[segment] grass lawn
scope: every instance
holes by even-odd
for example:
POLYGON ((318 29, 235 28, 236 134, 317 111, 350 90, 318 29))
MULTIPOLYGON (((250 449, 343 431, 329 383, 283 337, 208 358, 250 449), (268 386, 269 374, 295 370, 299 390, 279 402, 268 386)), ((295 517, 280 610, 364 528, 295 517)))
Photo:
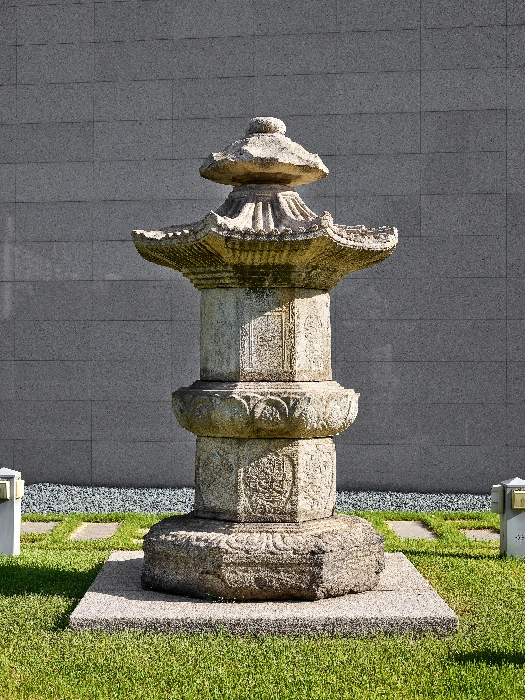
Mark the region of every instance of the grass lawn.
POLYGON ((49 516, 24 516, 24 520, 52 520, 61 522, 51 534, 22 536, 22 554, 18 557, 0 556, 0 698, 63 699, 102 700, 106 698, 206 700, 385 698, 389 699, 469 698, 525 699, 525 561, 499 558, 498 542, 471 542, 461 533, 460 528, 498 527, 498 516, 490 513, 360 513, 385 535, 387 551, 403 551, 460 617, 460 632, 447 638, 375 637, 357 639, 321 636, 300 638, 256 637, 237 638, 226 634, 172 635, 145 633, 73 633, 65 629, 70 614, 112 549, 140 549, 143 531, 162 517, 132 514, 49 516), (83 521, 119 521, 123 524, 110 540, 94 542, 72 542, 67 537, 83 521), (432 541, 401 540, 388 529, 383 520, 422 519, 439 537, 432 541))

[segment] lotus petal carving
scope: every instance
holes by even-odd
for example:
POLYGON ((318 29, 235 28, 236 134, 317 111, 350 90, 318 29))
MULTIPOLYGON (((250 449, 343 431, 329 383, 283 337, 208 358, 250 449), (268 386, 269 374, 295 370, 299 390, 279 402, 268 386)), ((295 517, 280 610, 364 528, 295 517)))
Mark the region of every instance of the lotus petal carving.
POLYGON ((293 383, 265 382, 225 383, 198 381, 189 387, 179 389, 173 393, 173 407, 175 415, 181 426, 199 436, 218 437, 240 437, 249 438, 272 437, 308 438, 333 436, 344 430, 354 421, 357 414, 359 394, 350 389, 345 389, 336 382, 301 382, 299 387, 293 383), (209 410, 202 410, 205 402, 209 410))

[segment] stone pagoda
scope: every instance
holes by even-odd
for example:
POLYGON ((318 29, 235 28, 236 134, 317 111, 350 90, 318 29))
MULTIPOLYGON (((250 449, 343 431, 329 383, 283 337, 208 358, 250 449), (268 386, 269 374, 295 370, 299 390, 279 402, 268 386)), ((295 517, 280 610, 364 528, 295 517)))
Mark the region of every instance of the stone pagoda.
POLYGON ((397 244, 397 229, 337 225, 327 211, 318 217, 302 200, 294 188, 326 177, 328 171, 320 159, 286 137, 284 122, 272 117, 257 117, 250 121, 245 137, 207 158, 199 170, 202 177, 234 187, 224 203, 200 221, 153 231, 132 231, 137 250, 146 260, 181 271, 201 292, 200 380, 173 393, 173 408, 180 425, 197 435, 195 470, 195 509, 190 515, 170 517, 153 526, 144 539, 143 587, 190 596, 229 600, 317 599, 374 589, 384 564, 383 539, 368 522, 355 516, 335 515, 336 459, 333 437, 348 427, 356 417, 359 394, 332 381, 329 291, 348 273, 374 265, 389 256, 397 244))

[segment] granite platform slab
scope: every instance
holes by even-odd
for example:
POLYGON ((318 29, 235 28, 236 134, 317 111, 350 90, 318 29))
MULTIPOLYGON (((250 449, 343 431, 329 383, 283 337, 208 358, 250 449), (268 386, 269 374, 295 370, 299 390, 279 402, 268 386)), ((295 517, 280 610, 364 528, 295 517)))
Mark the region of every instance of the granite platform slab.
POLYGON ((386 521, 389 528, 393 530, 398 537, 405 539, 427 539, 432 540, 436 539, 436 535, 427 528, 424 523, 420 521, 386 521))
POLYGON ((88 523, 82 523, 78 529, 72 533, 70 539, 74 541, 81 541, 107 539, 114 535, 120 526, 120 522, 114 523, 102 523, 90 522, 88 523))
POLYGON ((143 555, 142 551, 114 551, 70 617, 68 628, 75 631, 92 630, 111 632, 129 629, 163 632, 184 632, 197 633, 224 630, 232 634, 264 634, 279 635, 338 634, 352 636, 403 633, 420 634, 430 632, 442 635, 457 631, 458 617, 402 553, 385 553, 385 566, 378 587, 372 591, 310 602, 300 601, 283 601, 217 602, 174 595, 142 589, 140 583, 143 555))

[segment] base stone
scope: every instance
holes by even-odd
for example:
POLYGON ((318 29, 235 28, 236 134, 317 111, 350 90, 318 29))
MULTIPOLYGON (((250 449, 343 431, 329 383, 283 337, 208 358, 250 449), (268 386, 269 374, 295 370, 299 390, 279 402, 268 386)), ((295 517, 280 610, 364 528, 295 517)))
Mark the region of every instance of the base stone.
POLYGON ((167 518, 153 526, 144 539, 144 565, 141 584, 146 588, 210 599, 233 600, 279 600, 294 599, 313 600, 369 590, 376 586, 384 564, 384 538, 365 520, 354 516, 336 515, 328 518, 300 523, 242 523, 198 518, 189 516, 167 518))
POLYGON ((457 631, 458 617, 402 553, 385 553, 385 566, 375 590, 315 601, 298 601, 222 603, 146 590, 141 587, 140 580, 144 553, 137 551, 117 551, 112 553, 95 580, 69 618, 69 629, 111 632, 126 630, 145 630, 168 633, 202 633, 222 630, 234 635, 254 634, 259 635, 287 635, 332 634, 352 636, 387 634, 425 634, 430 632, 441 635, 457 631))

